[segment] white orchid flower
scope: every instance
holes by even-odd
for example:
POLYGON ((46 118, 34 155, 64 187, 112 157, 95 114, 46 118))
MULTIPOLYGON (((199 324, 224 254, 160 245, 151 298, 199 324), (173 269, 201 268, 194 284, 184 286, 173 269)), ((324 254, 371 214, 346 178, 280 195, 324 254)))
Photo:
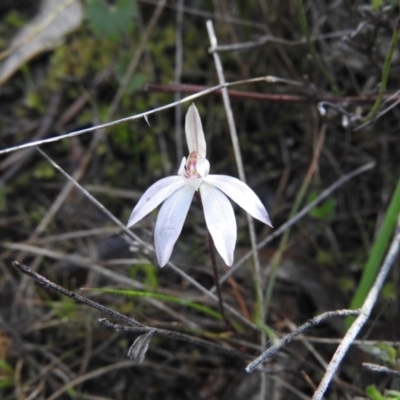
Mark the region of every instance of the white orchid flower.
POLYGON ((183 158, 177 175, 164 178, 155 183, 147 189, 133 210, 127 224, 128 228, 134 225, 164 201, 157 218, 155 229, 155 246, 158 262, 161 267, 165 266, 169 260, 174 246, 180 234, 195 192, 199 190, 204 211, 206 224, 214 242, 216 249, 228 266, 233 264, 235 247, 237 235, 237 227, 233 208, 226 195, 235 202, 252 216, 266 224, 272 226, 267 211, 255 193, 243 182, 233 177, 222 175, 209 175, 210 164, 206 157, 206 144, 200 117, 196 107, 193 103, 186 114, 185 129, 189 152, 188 158, 183 158))

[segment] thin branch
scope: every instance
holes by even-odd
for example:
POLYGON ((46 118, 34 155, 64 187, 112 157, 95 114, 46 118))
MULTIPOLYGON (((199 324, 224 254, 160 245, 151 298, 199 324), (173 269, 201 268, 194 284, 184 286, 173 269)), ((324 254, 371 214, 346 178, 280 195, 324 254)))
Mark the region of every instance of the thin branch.
MULTIPOLYGON (((300 45, 307 44, 307 39, 303 38, 298 40, 290 40, 268 34, 266 34, 253 41, 250 41, 225 45, 219 45, 214 48, 209 50, 211 52, 219 52, 240 51, 249 50, 258 47, 262 46, 268 43, 272 43, 284 45, 289 46, 296 46, 300 45)), ((312 42, 335 38, 343 38, 344 36, 352 34, 355 31, 351 30, 342 30, 344 31, 335 32, 313 36, 309 38, 312 42)))
MULTIPOLYGON (((177 84, 181 83, 182 76, 183 62, 183 45, 182 41, 183 29, 183 14, 184 0, 177 0, 176 19, 176 26, 175 47, 176 47, 175 54, 175 66, 174 79, 177 84)), ((182 108, 179 104, 175 109, 175 128, 176 150, 177 162, 180 163, 183 156, 182 126, 182 108)), ((176 90, 174 98, 175 101, 181 101, 181 92, 177 91, 176 90)))
POLYGON ((148 250, 155 251, 152 247, 143 241, 135 234, 131 230, 127 229, 125 225, 117 218, 105 207, 93 196, 84 188, 72 177, 67 173, 56 163, 44 152, 39 148, 37 148, 37 151, 57 170, 89 200, 97 207, 112 221, 124 231, 129 237, 143 246, 148 250))
MULTIPOLYGON (((15 153, 9 156, 3 161, 0 164, 0 171, 5 171, 0 178, 0 186, 4 185, 9 181, 17 174, 19 170, 29 162, 34 152, 34 149, 30 149, 19 153, 15 153)), ((57 91, 49 100, 48 111, 42 119, 38 129, 33 135, 32 140, 39 140, 47 135, 50 130, 59 111, 59 107, 62 97, 61 91, 57 91)))
MULTIPOLYGON (((352 132, 355 132, 370 124, 371 124, 376 121, 400 103, 400 98, 399 96, 400 90, 398 90, 394 93, 389 95, 383 95, 382 100, 383 98, 383 101, 382 105, 389 103, 391 103, 390 105, 377 114, 373 120, 368 120, 354 128, 352 132)), ((378 97, 377 95, 376 98, 378 97)))
MULTIPOLYGON (((252 254, 254 262, 254 280, 255 284, 258 308, 257 312, 257 316, 264 324, 263 299, 261 284, 261 277, 259 255, 256 247, 257 245, 254 222, 251 216, 246 212, 247 221, 249 229, 252 250, 252 254)), ((234 151, 239 177, 244 183, 246 180, 239 142, 235 123, 230 101, 228 90, 224 87, 221 91, 228 122, 229 130, 234 151)), ((220 84, 225 84, 225 79, 222 63, 217 52, 213 52, 213 56, 220 84)), ((212 21, 208 20, 206 24, 212 50, 217 46, 217 40, 212 21)), ((261 333, 262 337, 262 341, 265 345, 266 340, 264 333, 261 333)))
POLYGON ((21 272, 26 275, 34 279, 38 284, 46 289, 57 293, 70 298, 74 300, 78 303, 84 304, 110 316, 120 320, 129 325, 144 329, 146 329, 146 327, 133 319, 126 316, 99 304, 91 300, 81 296, 62 287, 52 282, 46 278, 41 275, 37 273, 27 266, 16 261, 11 264, 21 272))
POLYGON ((357 310, 338 310, 336 311, 332 311, 326 312, 318 316, 311 319, 299 327, 294 331, 280 339, 278 344, 272 346, 263 353, 253 361, 246 367, 246 372, 250 373, 268 358, 272 356, 284 346, 288 344, 296 337, 315 326, 319 324, 326 319, 340 316, 359 315, 361 311, 357 310))
MULTIPOLYGON (((151 330, 157 335, 163 337, 171 338, 187 342, 188 343, 215 350, 238 358, 245 359, 246 356, 233 349, 221 346, 215 343, 177 332, 168 330, 149 327, 147 327, 147 330, 142 332, 147 332, 151 330)), ((110 322, 104 318, 99 320, 99 322, 108 327, 113 329, 117 331, 132 332, 139 332, 135 327, 116 324, 110 322)))
MULTIPOLYGON (((256 295, 256 321, 265 322, 265 315, 263 305, 263 293, 261 285, 262 280, 260 262, 257 247, 257 240, 255 230, 254 221, 250 215, 246 213, 247 222, 249 231, 254 267, 253 277, 256 295)), ((229 95, 227 88, 221 89, 226 116, 228 121, 229 130, 234 151, 236 163, 238 170, 239 177, 244 183, 246 180, 239 142, 234 118, 229 95)), ((225 78, 222 63, 219 54, 211 51, 212 52, 220 85, 225 83, 225 78)), ((212 20, 207 20, 206 25, 212 51, 217 45, 217 39, 212 20)), ((261 377, 261 382, 260 399, 265 398, 266 390, 266 378, 264 374, 261 377)), ((260 339, 262 348, 266 347, 266 335, 264 331, 260 331, 260 339)), ((216 285, 219 292, 221 292, 217 275, 216 285)))
POLYGON ((369 363, 362 363, 362 366, 365 368, 370 370, 374 372, 384 373, 388 374, 397 378, 400 378, 400 371, 394 370, 387 367, 375 364, 369 363))
MULTIPOLYGON (((241 26, 246 26, 252 28, 252 29, 257 28, 265 32, 265 23, 258 23, 255 21, 236 17, 222 13, 205 11, 197 7, 184 6, 183 10, 185 14, 203 18, 208 19, 212 18, 212 19, 241 26)), ((140 2, 146 4, 152 4, 157 5, 159 0, 137 0, 140 2)), ((166 4, 166 8, 174 10, 179 7, 175 2, 171 2, 171 4, 166 4)), ((189 4, 193 4, 193 2, 189 2, 189 4)))
MULTIPOLYGON (((53 219, 59 210, 65 203, 66 198, 68 197, 71 192, 73 187, 73 183, 67 182, 59 193, 55 200, 49 208, 31 236, 30 239, 31 240, 40 236, 45 230, 49 224, 53 219)), ((91 140, 88 151, 84 155, 79 165, 73 173, 73 177, 75 181, 80 181, 84 176, 97 147, 102 141, 104 137, 104 132, 97 132, 95 136, 91 140)), ((41 150, 37 148, 39 151, 41 150)))
MULTIPOLYGON (((112 221, 121 228, 128 238, 141 245, 148 251, 151 253, 155 252, 154 247, 146 243, 133 232, 129 229, 127 229, 125 225, 108 210, 84 188, 77 182, 56 163, 45 153, 41 149, 37 148, 37 151, 50 162, 53 167, 57 170, 77 188, 85 196, 107 216, 112 221)), ((181 269, 173 263, 170 260, 167 265, 174 271, 208 297, 218 302, 218 298, 211 292, 181 269)), ((236 310, 232 307, 224 303, 224 308, 239 320, 246 325, 259 332, 259 328, 251 321, 245 318, 236 310)))
POLYGON ((209 88, 203 91, 188 96, 181 100, 173 102, 163 106, 138 114, 120 119, 97 125, 92 127, 79 130, 54 137, 18 145, 0 150, 0 154, 5 154, 24 149, 38 146, 77 136, 90 132, 109 127, 125 122, 136 120, 142 118, 147 119, 148 116, 174 107, 181 104, 192 101, 222 88, 249 83, 262 82, 266 82, 273 83, 282 81, 282 78, 271 76, 264 76, 262 77, 254 78, 227 83, 209 88))
MULTIPOLYGON (((370 162, 343 176, 325 190, 314 200, 306 206, 295 216, 282 225, 270 235, 257 244, 257 249, 261 249, 266 245, 281 235, 290 227, 295 224, 312 210, 316 206, 328 197, 341 186, 350 180, 359 175, 375 167, 376 163, 374 162, 370 162)), ((231 267, 229 271, 220 278, 220 285, 224 282, 253 255, 250 250, 238 261, 231 267)), ((209 290, 215 293, 215 286, 209 290)))
MULTIPOLYGON (((325 102, 345 104, 368 104, 373 103, 377 100, 377 95, 343 96, 337 96, 321 94, 317 93, 311 97, 307 95, 283 94, 263 93, 233 90, 228 91, 230 97, 236 97, 244 99, 261 100, 279 102, 302 103, 308 103, 315 104, 319 102, 325 102)), ((146 90, 153 92, 171 92, 198 93, 207 89, 206 86, 190 84, 178 84, 174 83, 163 85, 152 83, 146 85, 146 90)), ((388 102, 395 102, 400 100, 400 97, 397 92, 394 94, 388 94, 383 96, 383 99, 388 102)), ((300 82, 288 80, 280 80, 271 83, 281 83, 292 84, 296 86, 304 86, 304 84, 300 82)), ((217 95, 221 94, 221 89, 217 89, 211 93, 217 95)))
POLYGON ((78 303, 86 305, 123 322, 129 326, 124 326, 111 323, 102 318, 98 321, 118 331, 126 331, 138 333, 145 333, 149 331, 154 331, 154 334, 163 337, 171 338, 183 341, 230 355, 244 360, 245 356, 235 350, 224 347, 212 342, 181 333, 172 331, 145 326, 135 320, 106 307, 94 301, 79 295, 64 288, 54 283, 37 273, 27 266, 14 261, 12 265, 22 273, 34 279, 38 284, 46 289, 62 295, 72 299, 78 303))
POLYGON ((368 319, 373 308, 387 276, 398 254, 400 245, 400 215, 398 218, 397 225, 391 244, 390 248, 374 283, 360 310, 360 314, 356 319, 347 332, 332 358, 326 370, 325 374, 312 398, 314 400, 321 400, 325 392, 348 349, 368 319))
MULTIPOLYGON (((100 376, 105 374, 109 374, 113 371, 124 368, 128 368, 132 369, 133 367, 137 366, 137 362, 130 360, 124 360, 101 367, 94 370, 78 376, 74 378, 69 380, 61 387, 56 391, 52 393, 49 397, 46 397, 46 400, 54 400, 62 398, 61 396, 66 392, 71 391, 76 386, 84 382, 95 378, 99 378, 100 376)), ((81 396, 84 398, 91 398, 89 397, 85 397, 81 396)), ((38 398, 36 395, 34 398, 38 398)), ((32 396, 28 398, 33 398, 32 396)))

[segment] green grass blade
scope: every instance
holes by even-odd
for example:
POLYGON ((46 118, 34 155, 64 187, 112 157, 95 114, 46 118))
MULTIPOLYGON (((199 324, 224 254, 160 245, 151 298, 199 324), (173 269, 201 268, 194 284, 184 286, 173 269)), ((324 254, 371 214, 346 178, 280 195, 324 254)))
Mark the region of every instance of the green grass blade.
POLYGON ((382 102, 384 94, 385 94, 391 65, 392 59, 396 50, 399 37, 400 29, 400 19, 397 20, 396 27, 394 30, 390 45, 385 61, 382 73, 382 77, 381 79, 379 93, 377 98, 369 114, 365 120, 372 120, 376 115, 382 102))
POLYGON ((105 288, 103 289, 99 288, 91 289, 86 289, 84 290, 89 290, 99 292, 130 296, 135 297, 146 297, 151 298, 162 301, 166 301, 186 306, 196 310, 217 319, 221 319, 220 313, 208 307, 195 302, 190 301, 185 299, 169 295, 151 292, 130 290, 110 289, 105 288))
MULTIPOLYGON (((400 212, 400 178, 393 194, 382 224, 372 248, 363 272, 362 277, 355 294, 350 304, 350 309, 356 309, 361 307, 373 283, 384 256, 390 243, 390 239, 396 224, 397 218, 400 212)), ((354 319, 354 317, 350 317, 346 319, 346 328, 349 327, 354 319)))

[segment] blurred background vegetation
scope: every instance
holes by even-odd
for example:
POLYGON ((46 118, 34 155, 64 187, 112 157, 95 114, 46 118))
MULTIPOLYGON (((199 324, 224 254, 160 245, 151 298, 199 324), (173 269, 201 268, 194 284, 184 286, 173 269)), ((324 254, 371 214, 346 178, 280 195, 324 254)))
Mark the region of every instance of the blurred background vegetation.
MULTIPOLYGON (((267 288, 272 268, 276 273, 266 322, 278 337, 320 312, 360 305, 387 249, 400 206, 399 168, 400 152, 399 121, 400 54, 395 41, 399 8, 396 1, 296 0, 200 1, 112 0, 2 0, 0 6, 0 149, 94 126, 159 107, 218 82, 205 23, 212 19, 219 45, 248 45, 220 52, 227 82, 269 75, 283 79, 278 83, 249 83, 235 87, 231 101, 247 179, 269 211, 276 229, 289 219, 295 205, 304 206, 346 174, 373 160, 377 166, 341 187, 292 228, 284 243, 278 238, 260 251, 263 291, 267 288), (383 98, 373 119, 370 114, 382 88, 383 98)), ((41 289, 11 268, 11 260, 18 260, 72 291, 84 287, 113 289, 105 292, 84 292, 89 297, 149 325, 181 331, 233 347, 252 359, 260 353, 259 333, 235 321, 236 333, 228 332, 219 317, 217 305, 168 268, 158 269, 153 255, 127 245, 118 229, 94 206, 33 149, 0 155, 0 398, 5 399, 259 399, 260 371, 246 376, 243 361, 177 341, 153 338, 145 361, 140 367, 126 360, 126 353, 135 336, 110 330, 97 322, 98 313, 41 289), (130 296, 116 295, 115 289, 136 290, 130 296)), ((182 156, 187 156, 183 127, 188 103, 139 119, 42 146, 43 150, 122 221, 126 221, 144 189, 160 178, 176 173, 182 156)), ((395 398, 398 382, 392 378, 361 369, 362 361, 376 362, 398 370, 399 311, 399 270, 395 267, 359 345, 353 347, 326 398, 395 398)), ((267 399, 308 399, 325 370, 317 356, 328 362, 344 329, 343 321, 331 320, 311 331, 308 345, 296 341, 267 365, 267 399)), ((238 175, 221 94, 216 92, 195 100, 205 131, 212 173, 238 175)), ((208 289, 213 286, 212 270, 207 255, 206 232, 201 211, 194 202, 173 254, 173 262, 208 289)), ((250 260, 223 289, 224 301, 256 322, 256 297, 250 260)), ((237 259, 250 250, 250 241, 244 213, 237 209, 238 227, 237 259)), ((144 240, 151 243, 156 212, 133 229, 144 240)), ((266 238, 271 229, 255 224, 259 240, 266 238)), ((227 270, 220 259, 221 274, 227 270)))

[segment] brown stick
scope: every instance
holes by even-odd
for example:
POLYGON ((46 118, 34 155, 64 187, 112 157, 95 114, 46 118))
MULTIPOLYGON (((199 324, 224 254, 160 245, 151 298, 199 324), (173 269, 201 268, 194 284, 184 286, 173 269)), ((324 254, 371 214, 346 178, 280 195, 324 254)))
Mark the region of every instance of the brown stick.
MULTIPOLYGON (((278 102, 296 102, 304 103, 308 102, 317 103, 321 101, 336 103, 367 104, 376 102, 377 95, 344 96, 344 97, 328 95, 316 96, 285 94, 278 94, 262 93, 234 90, 229 90, 229 97, 237 97, 245 99, 264 100, 278 102)), ((151 92, 171 92, 196 93, 207 89, 206 86, 187 84, 178 84, 172 83, 167 85, 151 84, 146 84, 146 89, 151 92)), ((395 96, 388 94, 383 99, 391 103, 400 100, 400 96, 395 96)), ((221 94, 221 89, 215 90, 212 94, 217 95, 221 94)))

